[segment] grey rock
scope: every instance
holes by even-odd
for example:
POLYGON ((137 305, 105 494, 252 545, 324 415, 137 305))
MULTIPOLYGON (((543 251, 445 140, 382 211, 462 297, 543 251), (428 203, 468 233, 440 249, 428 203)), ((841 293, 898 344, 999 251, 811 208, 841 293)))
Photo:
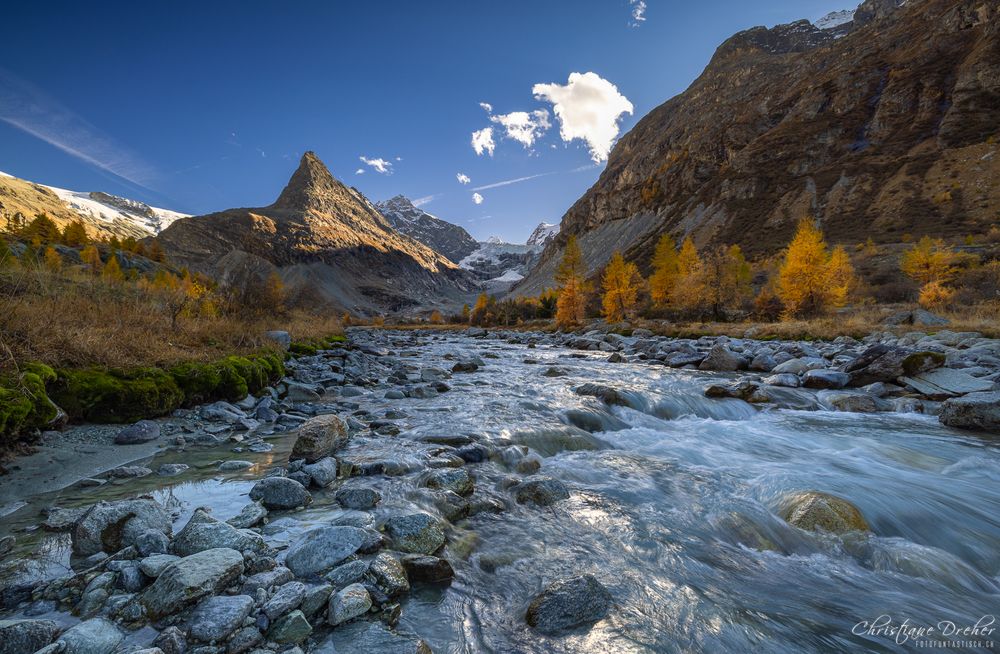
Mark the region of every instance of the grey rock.
POLYGON ((521 504, 534 504, 540 506, 549 506, 570 497, 569 491, 563 483, 555 479, 540 477, 523 481, 510 488, 516 501, 521 504))
POLYGON ((162 433, 159 424, 150 420, 141 420, 121 430, 116 434, 114 443, 119 444, 134 444, 143 443, 158 439, 162 433))
POLYGON ((115 624, 103 618, 98 617, 79 623, 68 630, 60 636, 59 640, 65 643, 65 654, 112 654, 124 639, 124 635, 115 624))
POLYGON ((381 624, 362 621, 357 621, 342 626, 334 630, 327 640, 321 643, 319 651, 348 652, 357 652, 367 654, 432 654, 432 651, 425 641, 414 635, 391 630, 381 624))
POLYGON ((240 627, 253 609, 254 605, 253 598, 246 595, 237 595, 233 596, 222 595, 205 598, 195 609, 190 619, 188 630, 190 637, 203 642, 216 642, 225 640, 231 634, 240 627))
POLYGON ((326 574, 326 579, 337 589, 344 587, 361 579, 367 572, 369 565, 368 561, 356 560, 341 565, 336 567, 326 574))
POLYGON ((259 554, 271 551, 261 535, 251 531, 239 530, 227 523, 219 521, 203 510, 198 508, 183 529, 176 535, 172 543, 173 552, 182 557, 206 550, 221 548, 227 548, 243 552, 248 550, 259 554))
POLYGON ((290 459, 294 460, 303 459, 308 463, 313 463, 330 455, 347 444, 349 440, 349 434, 345 423, 337 415, 329 414, 310 418, 299 427, 297 439, 294 444, 290 459))
POLYGON ((309 476, 311 483, 316 486, 321 488, 329 485, 337 479, 337 460, 333 457, 326 457, 314 463, 303 465, 302 472, 309 476))
POLYGON ((984 431, 1000 435, 1000 390, 992 392, 978 392, 947 400, 943 403, 939 419, 944 424, 951 427, 984 431))
POLYGON ((371 488, 361 487, 342 487, 336 491, 335 497, 336 501, 344 507, 349 509, 362 510, 370 509, 375 507, 381 499, 381 495, 378 491, 371 488))
POLYGON ((321 399, 321 395, 313 385, 292 381, 286 382, 288 400, 295 402, 314 402, 321 399))
POLYGON ((140 598, 151 618, 156 619, 173 613, 207 595, 216 594, 236 580, 244 571, 243 556, 233 549, 220 548, 200 552, 183 558, 169 565, 163 570, 154 583, 143 592, 140 598))
POLYGON ((849 412, 868 413, 891 410, 891 404, 874 396, 859 392, 825 390, 818 393, 817 398, 821 405, 830 410, 849 412))
POLYGON ((139 565, 141 572, 148 577, 155 579, 171 564, 179 560, 180 557, 169 554, 153 554, 142 559, 139 565))
POLYGON ((850 374, 850 386, 863 386, 877 382, 891 382, 902 376, 913 376, 941 366, 945 360, 945 355, 936 352, 924 351, 915 351, 903 348, 878 344, 870 347, 857 358, 843 367, 843 371, 850 374))
POLYGON ((152 645, 161 649, 166 654, 185 654, 187 647, 186 639, 180 629, 175 626, 169 626, 162 631, 154 640, 152 645))
POLYGON ((314 617, 319 611, 327 606, 330 597, 334 591, 333 585, 326 583, 307 586, 300 607, 304 615, 312 622, 314 617))
POLYGON ((612 605, 612 597, 609 591, 590 574, 559 581, 549 586, 533 599, 527 610, 526 617, 528 624, 540 632, 547 634, 556 634, 565 630, 599 621, 607 615, 612 605))
POLYGON ((188 464, 176 463, 172 463, 170 464, 161 464, 157 470, 157 474, 161 476, 175 476, 189 469, 188 464))
POLYGON ((296 576, 307 577, 320 573, 331 568, 356 552, 367 539, 364 530, 354 527, 344 526, 333 526, 329 527, 318 527, 307 532, 288 549, 284 563, 296 576))
POLYGON ((449 490, 459 495, 466 496, 471 494, 474 490, 474 483, 468 472, 463 468, 456 469, 439 470, 432 473, 427 477, 424 483, 428 488, 449 490))
POLYGON ((793 388, 799 387, 801 383, 798 375, 791 373, 780 373, 778 374, 771 375, 763 379, 763 383, 768 385, 775 386, 793 388))
POLYGON ((847 373, 839 371, 820 369, 813 369, 805 372, 802 378, 802 385, 808 388, 825 389, 839 389, 845 387, 850 380, 850 376, 847 373))
POLYGON ((439 521, 425 513, 415 513, 407 515, 395 516, 388 519, 385 524, 386 531, 392 540, 395 548, 403 552, 425 554, 432 554, 445 544, 445 536, 439 521))
POLYGON ((265 332, 265 337, 280 346, 282 350, 287 351, 292 343, 289 332, 281 330, 273 330, 265 332))
POLYGON ((279 587, 275 593, 262 608, 262 612, 271 620, 273 621, 299 607, 305 595, 306 587, 303 583, 296 581, 291 581, 279 587))
POLYGON ((249 493, 251 500, 260 501, 266 509, 288 510, 308 505, 312 502, 312 497, 302 484, 289 478, 281 477, 268 477, 256 483, 249 493))
POLYGON ((402 557, 401 562, 410 582, 447 583, 453 579, 454 571, 450 563, 445 559, 432 556, 409 554, 402 557))
POLYGON ((372 600, 368 592, 362 584, 354 583, 332 595, 329 600, 327 616, 328 623, 335 626, 366 614, 372 606, 372 600))
POLYGON ((222 472, 232 472, 244 470, 253 467, 253 462, 242 460, 229 460, 219 464, 218 470, 222 472))
POLYGON ((227 644, 226 654, 243 654, 252 650, 263 641, 263 636, 256 626, 248 626, 239 629, 232 635, 227 644))
POLYGON ((817 357, 803 357, 790 359, 773 367, 771 372, 775 374, 789 373, 798 375, 802 375, 810 370, 825 368, 829 363, 824 359, 817 357))
POLYGON ((89 509, 76 525, 73 531, 73 552, 79 556, 89 556, 104 551, 112 553, 133 544, 139 535, 151 529, 157 530, 166 535, 171 533, 171 518, 162 506, 153 500, 146 498, 113 502, 100 502, 89 509))
POLYGON ((59 627, 56 622, 49 620, 23 619, 0 620, 0 654, 20 654, 34 652, 50 644, 59 632, 59 627))
POLYGON ((991 380, 974 377, 962 371, 948 368, 940 368, 908 377, 901 377, 900 381, 908 385, 921 394, 934 398, 944 398, 971 393, 982 392, 993 390, 994 384, 991 380))
POLYGON ((64 508, 52 507, 47 510, 45 519, 41 525, 44 530, 55 532, 71 531, 75 525, 83 516, 87 511, 87 507, 77 508, 64 508))
POLYGON ((143 477, 152 474, 152 469, 142 466, 122 466, 108 471, 107 476, 114 479, 126 479, 143 477))
POLYGON ((262 523, 266 520, 268 513, 267 509, 260 503, 256 502, 251 502, 243 507, 238 515, 227 520, 227 523, 238 529, 248 529, 256 526, 262 523))
POLYGON ((233 404, 223 401, 219 401, 214 403, 203 406, 200 411, 200 415, 204 420, 216 422, 234 423, 240 419, 246 417, 244 412, 233 404))
POLYGON ((254 595, 258 589, 262 589, 266 590, 276 586, 280 586, 294 579, 294 574, 286 567, 281 566, 267 571, 257 573, 247 577, 240 587, 240 592, 243 594, 254 595))
POLYGON ((404 567, 396 558, 385 552, 381 552, 371 562, 368 569, 368 575, 379 589, 390 599, 394 599, 404 594, 410 590, 410 584, 404 567))
POLYGON ((699 370, 722 371, 735 371, 746 367, 746 361, 740 356, 732 352, 723 344, 716 344, 710 350, 707 356, 698 366, 699 370))
POLYGON ((755 356, 751 361, 749 365, 750 370, 762 372, 769 372, 778 364, 770 353, 762 353, 755 356))
POLYGON ((270 628, 267 633, 268 639, 280 644, 295 644, 304 641, 312 632, 312 628, 309 622, 301 611, 295 610, 275 622, 270 628))

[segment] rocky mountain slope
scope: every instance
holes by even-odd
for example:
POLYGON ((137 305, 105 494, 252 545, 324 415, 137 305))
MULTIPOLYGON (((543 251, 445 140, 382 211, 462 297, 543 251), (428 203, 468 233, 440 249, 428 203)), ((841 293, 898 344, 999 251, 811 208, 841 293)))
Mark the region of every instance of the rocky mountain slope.
POLYGON ((101 192, 78 192, 40 184, 0 173, 0 227, 6 226, 6 221, 19 214, 29 220, 38 214, 45 213, 61 227, 75 220, 81 220, 92 237, 104 238, 109 236, 143 238, 156 234, 176 220, 183 218, 186 214, 149 206, 141 202, 101 192))
POLYGON ((375 206, 392 226, 396 230, 422 243, 456 263, 478 249, 479 243, 462 227, 440 219, 418 208, 406 196, 398 195, 389 200, 377 203, 375 206))
POLYGON ((231 209, 212 214, 178 220, 156 237, 171 261, 216 277, 224 283, 244 285, 252 278, 261 279, 276 271, 292 293, 308 292, 339 307, 361 313, 410 310, 418 306, 453 303, 475 289, 474 280, 451 261, 421 243, 394 230, 378 210, 360 192, 337 181, 313 152, 307 152, 277 200, 267 207, 231 209))
POLYGON ((650 112, 615 145, 601 178, 566 212, 559 235, 548 244, 539 264, 515 292, 533 295, 549 284, 567 238, 576 234, 592 271, 601 268, 616 247, 645 265, 661 232, 692 237, 699 246, 737 243, 752 256, 768 256, 785 247, 800 217, 814 215, 833 242, 898 242, 906 235, 957 236, 984 232, 997 222, 1000 205, 1000 155, 996 141, 1000 132, 1000 9, 995 1, 975 0, 866 0, 847 21, 831 19, 826 30, 804 21, 770 28, 758 27, 736 34, 719 47, 703 74, 685 91, 650 112))

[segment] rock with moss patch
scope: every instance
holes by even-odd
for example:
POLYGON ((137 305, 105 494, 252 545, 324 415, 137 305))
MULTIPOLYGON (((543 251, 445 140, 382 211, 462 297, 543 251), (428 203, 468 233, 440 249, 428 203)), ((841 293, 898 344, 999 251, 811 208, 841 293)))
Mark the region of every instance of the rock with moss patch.
POLYGON ((911 376, 940 367, 945 361, 945 355, 938 352, 922 351, 913 351, 905 348, 878 344, 870 347, 857 358, 843 366, 842 370, 850 375, 848 386, 859 387, 878 382, 892 382, 903 376, 911 376))
POLYGON ((842 534, 854 531, 867 532, 871 529, 858 508, 848 501, 833 495, 816 491, 807 491, 790 494, 784 498, 779 509, 779 515, 790 524, 808 531, 822 531, 835 534, 842 534))
POLYGON ((313 463, 330 455, 347 444, 349 440, 349 436, 347 428, 343 421, 337 415, 329 414, 311 418, 301 425, 289 460, 297 460, 302 459, 309 463, 313 463))

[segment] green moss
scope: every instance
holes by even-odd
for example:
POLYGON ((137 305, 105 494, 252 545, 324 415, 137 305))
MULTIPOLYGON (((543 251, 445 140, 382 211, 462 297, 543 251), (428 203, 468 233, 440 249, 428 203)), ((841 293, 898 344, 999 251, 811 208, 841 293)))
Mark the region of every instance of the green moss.
POLYGON ((66 411, 71 419, 113 423, 131 422, 141 419, 163 415, 182 405, 184 395, 174 378, 169 374, 157 368, 144 368, 128 371, 91 368, 79 370, 60 370, 50 394, 53 400, 66 411))
POLYGON ((43 428, 52 422, 58 414, 58 408, 50 399, 46 391, 46 385, 56 380, 56 373, 50 368, 41 364, 26 364, 17 376, 10 376, 0 381, 0 443, 6 443, 13 440, 20 434, 43 428))
POLYGON ((181 364, 170 369, 169 373, 174 379, 184 395, 184 404, 190 405, 208 402, 217 399, 217 390, 222 382, 222 375, 218 366, 212 364, 192 363, 181 364))
POLYGON ((314 355, 318 352, 318 348, 314 345, 302 342, 292 342, 289 347, 289 352, 299 356, 309 356, 314 355))
POLYGON ((945 355, 941 353, 928 351, 922 351, 911 354, 904 359, 902 363, 903 370, 908 377, 940 366, 944 364, 946 359, 945 355))

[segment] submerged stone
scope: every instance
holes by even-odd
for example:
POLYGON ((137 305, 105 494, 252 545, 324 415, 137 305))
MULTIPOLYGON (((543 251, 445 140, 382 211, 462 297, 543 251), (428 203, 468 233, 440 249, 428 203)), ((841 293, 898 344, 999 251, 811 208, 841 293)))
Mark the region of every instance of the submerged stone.
POLYGON ((612 595, 593 575, 584 575, 556 582, 549 586, 540 594, 534 598, 527 609, 526 622, 541 633, 554 634, 571 628, 593 623, 604 618, 608 613, 612 605, 612 595))
POLYGON ((870 527, 859 510, 848 501, 833 495, 816 491, 807 491, 790 494, 783 499, 778 514, 790 524, 808 531, 823 531, 835 534, 842 534, 854 531, 870 532, 870 527))

